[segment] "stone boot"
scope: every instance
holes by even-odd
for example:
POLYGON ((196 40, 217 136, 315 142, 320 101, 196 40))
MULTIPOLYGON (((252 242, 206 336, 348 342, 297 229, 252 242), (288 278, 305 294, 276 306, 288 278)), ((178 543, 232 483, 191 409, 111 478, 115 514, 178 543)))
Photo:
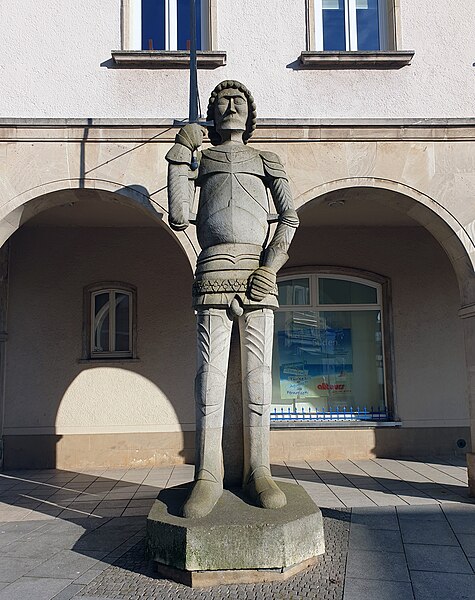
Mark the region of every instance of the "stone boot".
POLYGON ((223 459, 221 446, 222 442, 222 428, 201 428, 197 430, 197 448, 195 468, 195 481, 191 492, 182 509, 182 515, 186 518, 200 518, 205 516, 210 513, 221 496, 223 492, 223 459))
POLYGON ((261 466, 254 470, 250 475, 244 487, 246 493, 259 507, 270 509, 276 509, 281 508, 286 505, 287 501, 285 494, 280 489, 272 478, 269 467, 261 466))
POLYGON ((222 479, 216 480, 210 473, 205 470, 201 470, 196 476, 194 485, 192 490, 182 509, 182 516, 186 518, 201 518, 210 513, 221 496, 223 492, 223 488, 222 479))

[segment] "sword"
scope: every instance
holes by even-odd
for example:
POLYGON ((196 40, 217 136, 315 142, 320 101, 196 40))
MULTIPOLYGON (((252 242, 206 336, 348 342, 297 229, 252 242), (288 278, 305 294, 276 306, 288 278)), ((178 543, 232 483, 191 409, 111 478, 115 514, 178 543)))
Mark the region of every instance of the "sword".
MULTIPOLYGON (((189 123, 198 123, 199 119, 198 94, 197 79, 197 51, 196 28, 196 0, 190 0, 190 68, 189 91, 189 123)), ((191 169, 195 171, 198 167, 197 155, 195 151, 192 152, 191 169)))
POLYGON ((197 50, 196 27, 196 0, 190 0, 190 69, 189 102, 189 123, 198 123, 199 119, 198 97, 197 78, 197 50))
MULTIPOLYGON (((196 0, 190 0, 190 67, 189 90, 189 114, 188 123, 198 123, 203 126, 213 126, 213 121, 202 121, 199 108, 199 96, 197 78, 197 59, 196 10, 196 0)), ((197 170, 198 166, 196 151, 192 153, 191 170, 197 170)))

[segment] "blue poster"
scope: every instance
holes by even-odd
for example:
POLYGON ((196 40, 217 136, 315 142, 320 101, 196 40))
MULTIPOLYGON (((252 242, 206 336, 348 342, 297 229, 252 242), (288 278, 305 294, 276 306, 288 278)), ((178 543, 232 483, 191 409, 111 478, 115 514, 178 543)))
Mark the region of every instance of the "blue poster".
POLYGON ((350 396, 352 389, 353 364, 351 334, 351 328, 322 328, 311 325, 298 324, 292 323, 292 326, 283 331, 278 331, 278 345, 280 369, 280 381, 281 399, 294 402, 309 399, 336 399, 350 396))

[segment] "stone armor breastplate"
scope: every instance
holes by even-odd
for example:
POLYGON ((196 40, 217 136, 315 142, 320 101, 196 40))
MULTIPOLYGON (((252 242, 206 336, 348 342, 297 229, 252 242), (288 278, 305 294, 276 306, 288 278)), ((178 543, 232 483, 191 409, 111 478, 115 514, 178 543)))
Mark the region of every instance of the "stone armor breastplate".
POLYGON ((194 306, 226 306, 237 296, 243 305, 276 306, 275 290, 260 303, 251 302, 246 295, 248 278, 260 264, 261 256, 268 232, 268 199, 264 180, 266 176, 262 159, 258 151, 243 145, 205 149, 202 154, 196 185, 201 189, 197 214, 197 235, 202 251, 198 257, 193 290, 194 306))
POLYGON ((264 244, 268 229, 267 216, 269 211, 267 193, 264 181, 265 174, 262 160, 257 150, 240 145, 226 149, 212 148, 203 151, 196 184, 201 188, 197 216, 197 226, 198 240, 202 249, 208 248, 218 244, 264 244))

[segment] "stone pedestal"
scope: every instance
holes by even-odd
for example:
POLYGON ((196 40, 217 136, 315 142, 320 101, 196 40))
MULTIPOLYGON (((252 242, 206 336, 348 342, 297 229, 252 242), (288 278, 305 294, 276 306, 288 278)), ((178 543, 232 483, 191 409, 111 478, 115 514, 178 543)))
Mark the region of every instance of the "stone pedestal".
POLYGON ((149 556, 156 562, 159 572, 165 576, 193 587, 199 587, 229 583, 251 583, 282 580, 313 564, 318 556, 324 553, 323 522, 321 512, 302 487, 295 484, 279 483, 287 498, 287 506, 274 510, 258 508, 248 503, 239 490, 226 490, 210 514, 200 519, 186 519, 177 515, 189 492, 189 486, 171 488, 162 491, 150 511, 147 522, 147 547, 149 556))

